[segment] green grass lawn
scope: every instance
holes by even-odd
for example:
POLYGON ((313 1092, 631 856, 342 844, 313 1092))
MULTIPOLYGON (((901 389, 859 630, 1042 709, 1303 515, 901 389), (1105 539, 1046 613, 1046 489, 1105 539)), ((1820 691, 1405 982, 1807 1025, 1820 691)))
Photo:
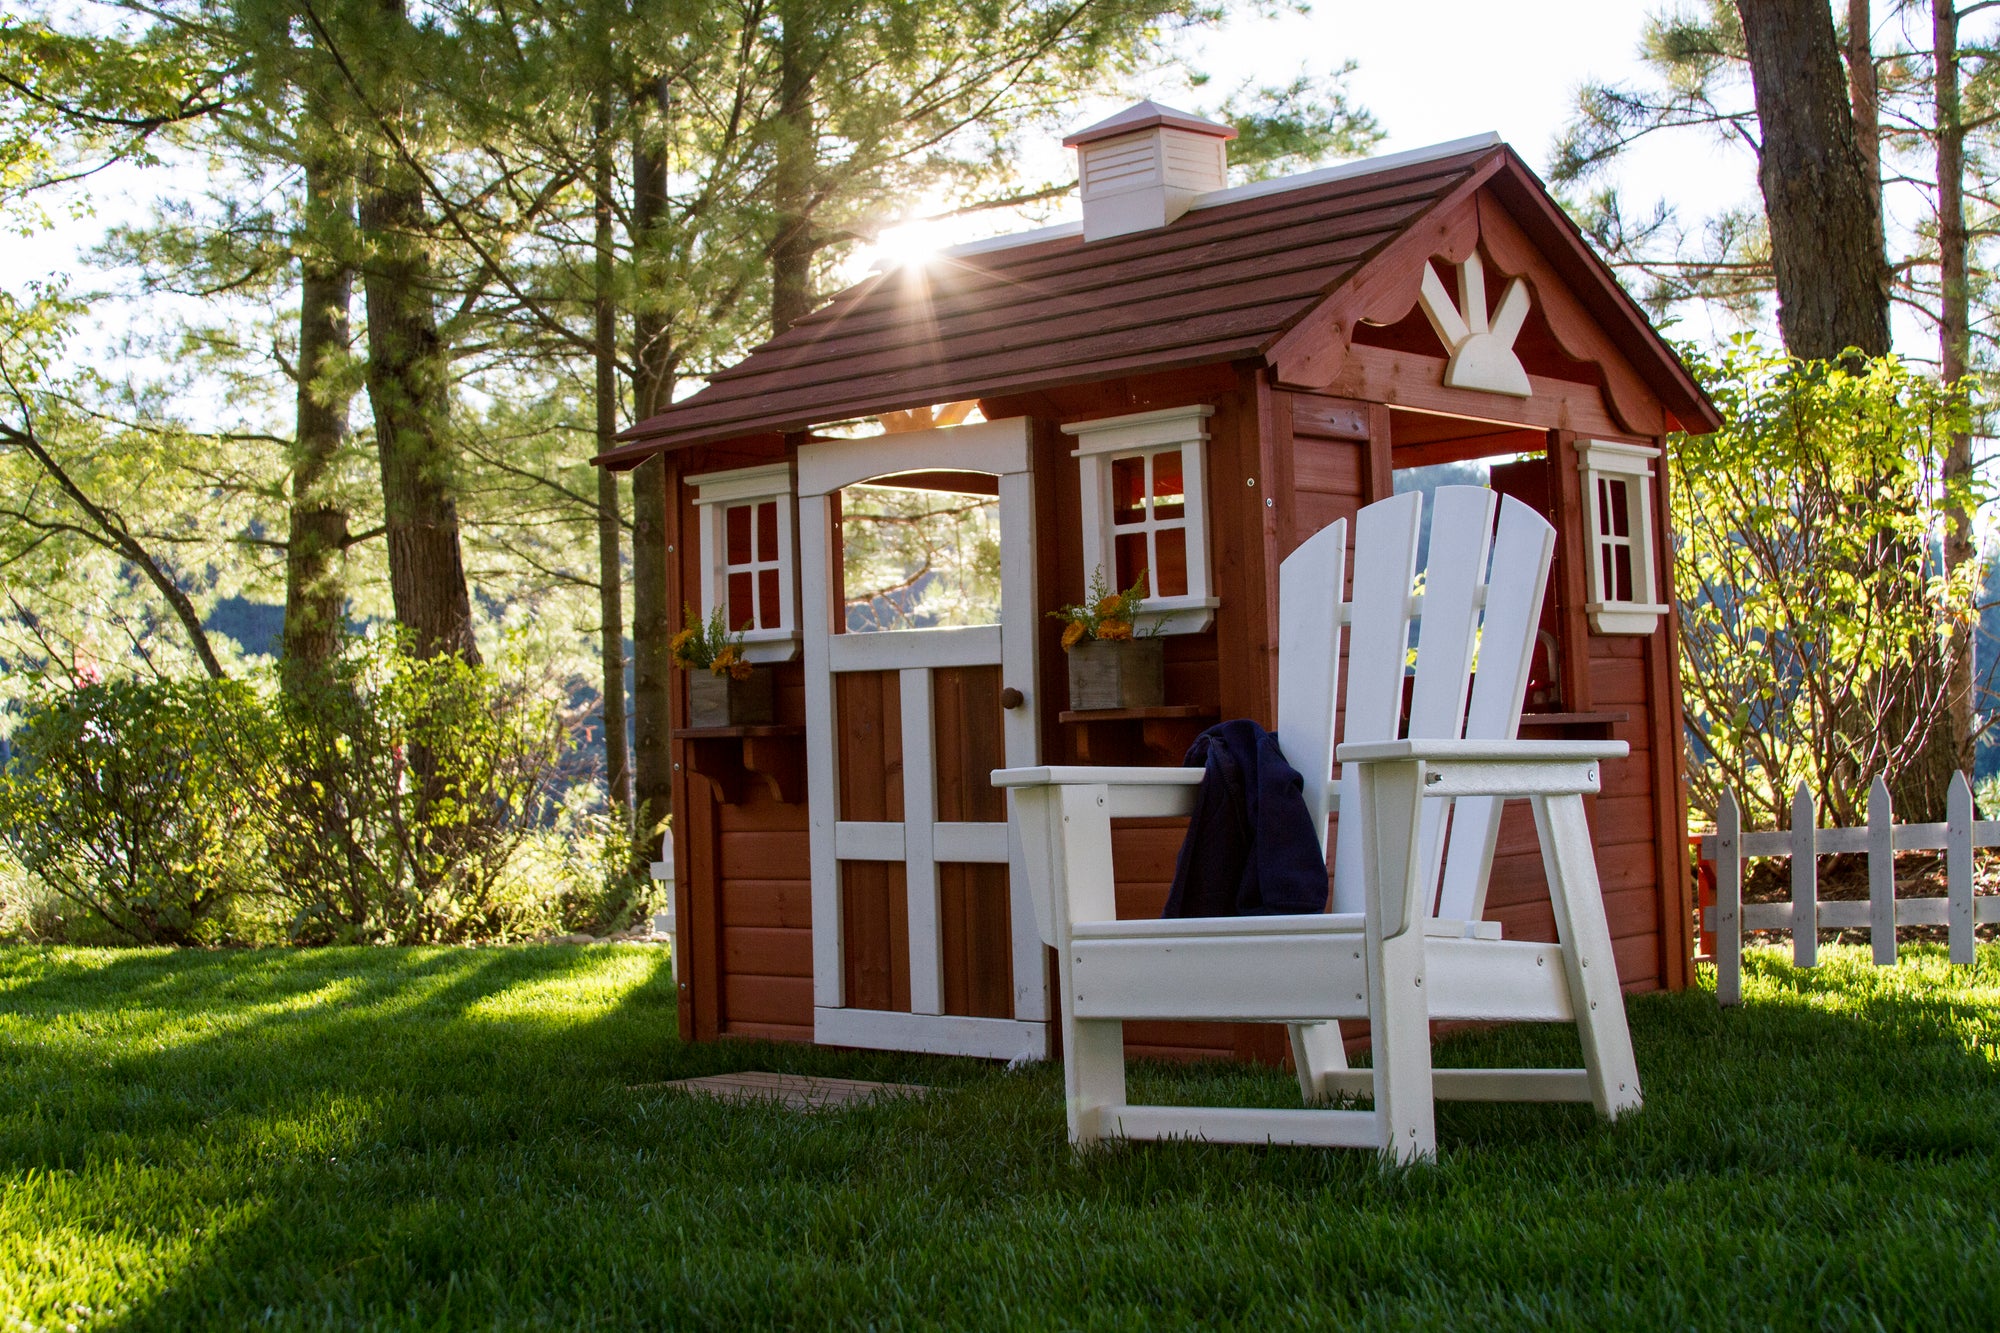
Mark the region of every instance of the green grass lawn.
MULTIPOLYGON (((1952 971, 1931 947, 1879 972, 1846 948, 1815 972, 1794 972, 1770 952, 1751 955, 1742 1010, 1719 1013, 1709 992, 1642 998, 1630 1006, 1648 1107, 1614 1129, 1579 1107, 1444 1106, 1437 1167, 1387 1173, 1360 1152, 1131 1145, 1076 1159, 1065 1145, 1058 1070, 745 1044, 679 1045, 664 954, 640 947, 222 952, 0 950, 0 1328, 916 1325, 1138 1327, 1223 1322, 1269 1327, 2000 1327, 2000 947, 1987 946, 1976 970, 1952 971), (817 1115, 716 1104, 634 1085, 747 1067, 930 1083, 943 1095, 817 1115)), ((1289 1077, 1265 1069, 1141 1067, 1134 1096, 1297 1104, 1289 1077)), ((1446 1056, 1467 1063, 1576 1059, 1573 1033, 1522 1028, 1457 1038, 1446 1056)))

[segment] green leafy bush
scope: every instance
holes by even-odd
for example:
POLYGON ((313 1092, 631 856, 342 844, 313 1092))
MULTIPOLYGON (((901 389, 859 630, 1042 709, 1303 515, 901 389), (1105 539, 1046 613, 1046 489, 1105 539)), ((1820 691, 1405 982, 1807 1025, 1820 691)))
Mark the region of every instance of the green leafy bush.
POLYGON ((1888 356, 1857 369, 1772 355, 1743 337, 1716 360, 1688 354, 1727 423, 1711 436, 1676 436, 1668 450, 1692 807, 1711 813, 1724 786, 1736 792, 1750 827, 1788 827, 1791 793, 1802 779, 1821 795, 1825 816, 1836 825, 1864 823, 1867 785, 1879 773, 1895 787, 1945 724, 1951 626, 1975 615, 1976 569, 1945 579, 1934 546, 1945 504, 1941 465, 1953 431, 1965 427, 1964 398, 1888 356))
POLYGON ((295 941, 451 942, 516 935, 539 925, 502 892, 503 873, 530 834, 550 823, 557 766, 570 741, 570 728, 550 693, 452 657, 416 659, 383 642, 359 644, 315 685, 295 685, 274 699, 275 789, 264 822, 279 893, 292 910, 285 932, 295 941))
POLYGON ((235 681, 115 680, 43 689, 11 736, 14 754, 0 782, 0 837, 18 863, 64 902, 89 914, 118 937, 133 943, 195 944, 218 938, 222 918, 236 895, 256 890, 262 873, 261 804, 264 756, 269 753, 265 718, 253 690, 235 681))

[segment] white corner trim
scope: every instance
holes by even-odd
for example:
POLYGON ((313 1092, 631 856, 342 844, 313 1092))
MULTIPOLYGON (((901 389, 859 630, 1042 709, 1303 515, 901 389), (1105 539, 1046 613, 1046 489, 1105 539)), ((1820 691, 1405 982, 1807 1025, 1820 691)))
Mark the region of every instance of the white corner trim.
POLYGON ((1148 598, 1148 604, 1142 607, 1137 616, 1137 627, 1143 635, 1173 635, 1198 633, 1208 629, 1213 622, 1215 610, 1221 602, 1215 597, 1148 598))
POLYGON ((1649 635, 1656 629, 1659 621, 1670 609, 1665 604, 1647 603, 1606 603, 1595 602, 1585 604, 1594 631, 1603 635, 1649 635))
POLYGON ((1102 453, 1170 447, 1177 444, 1204 443, 1209 439, 1205 421, 1216 412, 1212 405, 1199 404, 1061 425, 1062 432, 1078 438, 1078 446, 1071 455, 1079 458, 1102 453))
POLYGON ((1658 448, 1608 440, 1586 439, 1577 441, 1579 471, 1593 471, 1643 476, 1653 476, 1652 462, 1661 455, 1658 448))
POLYGON ((702 505, 754 498, 770 498, 790 495, 793 490, 791 463, 789 461, 707 473, 686 478, 684 484, 696 488, 695 504, 702 505))
POLYGON ((788 662, 796 659, 800 653, 801 636, 795 629, 772 628, 742 632, 744 660, 758 664, 772 664, 788 662))

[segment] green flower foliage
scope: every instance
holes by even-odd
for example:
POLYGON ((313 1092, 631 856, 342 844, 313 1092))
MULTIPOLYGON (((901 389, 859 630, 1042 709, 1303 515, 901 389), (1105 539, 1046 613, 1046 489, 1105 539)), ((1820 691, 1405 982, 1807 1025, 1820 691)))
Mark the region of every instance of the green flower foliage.
POLYGON ((1891 778, 1923 751, 1933 728, 1944 725, 1951 628, 1974 617, 1979 570, 1967 566, 1946 579, 1935 543, 1948 502, 1977 503, 1979 496, 1948 497, 1940 475, 1952 433, 1966 428, 1966 395, 1887 357, 1857 361, 1858 369, 1773 355, 1745 336, 1714 359, 1683 348, 1727 422, 1711 436, 1674 436, 1668 452, 1692 807, 1697 819, 1712 811, 1724 786, 1736 792, 1752 827, 1786 827, 1792 791, 1801 780, 1811 785, 1832 824, 1864 822, 1867 784, 1878 772, 1891 778))
POLYGON ((137 943, 193 944, 214 940, 232 899, 257 887, 261 846, 257 775, 267 748, 263 719, 254 692, 237 681, 120 679, 42 691, 13 735, 14 758, 0 781, 0 836, 19 863, 67 901, 88 911, 123 939, 137 943))

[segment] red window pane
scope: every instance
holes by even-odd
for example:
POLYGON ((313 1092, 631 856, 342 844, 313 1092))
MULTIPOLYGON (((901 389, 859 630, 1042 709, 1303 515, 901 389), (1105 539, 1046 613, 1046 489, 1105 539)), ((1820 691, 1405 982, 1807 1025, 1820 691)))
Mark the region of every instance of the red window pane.
POLYGON ((725 563, 731 566, 751 563, 752 555, 752 515, 750 505, 728 506, 724 510, 725 528, 725 563))
POLYGON ((1145 460, 1141 457, 1113 459, 1111 466, 1111 491, 1113 524, 1131 524, 1143 521, 1145 492, 1144 473, 1145 460))
POLYGON ((1116 572, 1114 580, 1120 589, 1131 586, 1147 568, 1148 560, 1144 532, 1131 532, 1117 535, 1114 540, 1116 572))
POLYGON ((1633 600, 1633 551, 1629 545, 1619 545, 1611 549, 1616 579, 1612 585, 1615 589, 1614 595, 1616 600, 1628 602, 1633 600))
POLYGON ((1180 596, 1188 594, 1186 531, 1180 527, 1159 530, 1156 535, 1157 567, 1154 574, 1155 593, 1163 597, 1180 596))
POLYGON ((757 559, 761 562, 772 562, 778 560, 778 504, 774 501, 767 501, 757 505, 757 559))
POLYGON ((727 586, 728 593, 726 613, 726 623, 731 630, 740 630, 753 627, 755 623, 752 576, 747 572, 729 574, 727 586))
POLYGON ((1616 600, 1617 557, 1618 547, 1610 543, 1601 543, 1599 549, 1601 584, 1606 598, 1616 600))
POLYGON ((1628 504, 1628 483, 1622 480, 1607 480, 1605 484, 1608 494, 1609 520, 1612 532, 1618 536, 1625 537, 1630 535, 1630 514, 1628 504))
POLYGON ((780 588, 779 571, 775 568, 758 571, 758 628, 778 628, 780 624, 780 588))
POLYGON ((1186 511, 1181 452, 1177 449, 1152 455, 1153 475, 1153 516, 1158 519, 1177 519, 1183 517, 1186 511))

